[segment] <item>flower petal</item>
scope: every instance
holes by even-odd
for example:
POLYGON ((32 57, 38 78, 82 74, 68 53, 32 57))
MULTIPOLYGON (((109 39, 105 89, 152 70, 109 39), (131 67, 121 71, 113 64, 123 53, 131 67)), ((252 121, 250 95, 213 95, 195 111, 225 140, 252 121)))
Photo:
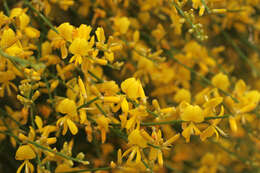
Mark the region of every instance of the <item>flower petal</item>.
POLYGON ((69 119, 67 119, 67 123, 70 130, 73 135, 74 135, 78 133, 78 129, 74 122, 69 119))

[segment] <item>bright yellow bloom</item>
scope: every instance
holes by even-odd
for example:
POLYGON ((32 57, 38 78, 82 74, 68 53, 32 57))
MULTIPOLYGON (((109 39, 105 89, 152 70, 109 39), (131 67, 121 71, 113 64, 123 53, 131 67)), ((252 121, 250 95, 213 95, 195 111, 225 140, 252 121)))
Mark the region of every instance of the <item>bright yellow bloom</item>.
POLYGON ((119 103, 121 99, 119 98, 121 97, 115 96, 105 96, 104 95, 103 100, 105 103, 110 103, 108 102, 113 103, 119 103))
POLYGON ((63 117, 59 119, 58 119, 56 123, 57 127, 63 126, 62 135, 65 135, 66 134, 68 129, 69 129, 72 134, 75 135, 78 133, 78 129, 76 125, 68 116, 65 116, 63 117))
POLYGON ((224 75, 223 73, 219 73, 213 77, 211 81, 212 81, 212 82, 216 87, 221 89, 225 91, 227 91, 230 85, 230 83, 227 75, 224 75))
POLYGON ((120 154, 120 163, 122 158, 126 156, 129 155, 128 160, 127 158, 127 163, 130 163, 135 157, 135 163, 140 163, 141 161, 142 154, 141 153, 142 150, 141 149, 146 147, 148 146, 147 143, 148 142, 142 135, 139 129, 134 129, 128 136, 128 142, 131 147, 124 152, 122 156, 120 154))
POLYGON ((180 102, 185 101, 189 103, 191 99, 191 94, 189 90, 185 89, 180 89, 180 91, 179 89, 175 95, 174 94, 173 100, 178 103, 182 103, 180 102))
POLYGON ((88 26, 84 24, 83 24, 81 25, 80 26, 80 27, 76 29, 75 33, 73 34, 74 38, 74 39, 79 38, 87 40, 89 40, 90 36, 90 35, 92 28, 91 26, 88 26))
POLYGON ((21 173, 24 166, 25 166, 25 173, 34 173, 34 167, 32 163, 31 163, 27 160, 25 160, 22 165, 21 164, 19 168, 18 168, 16 173, 21 173))
POLYGON ((81 78, 80 79, 80 75, 78 78, 78 82, 80 90, 81 93, 84 98, 87 99, 87 94, 85 86, 81 78))
POLYGON ((140 130, 136 129, 134 130, 129 134, 128 139, 129 144, 134 145, 136 145, 142 148, 143 148, 147 147, 147 143, 148 141, 141 135, 140 130))
POLYGON ((57 107, 57 111, 61 113, 71 115, 69 116, 73 117, 77 116, 77 110, 76 103, 74 101, 67 98, 65 99, 64 99, 59 103, 57 107))
POLYGON ((115 18, 114 20, 114 24, 115 30, 119 32, 121 34, 125 34, 127 32, 130 25, 130 22, 128 18, 126 17, 118 17, 120 18, 115 18))
POLYGON ((121 103, 121 108, 123 112, 123 113, 127 113, 129 110, 129 105, 126 98, 124 97, 121 103))
POLYGON ((195 124, 191 122, 187 127, 185 127, 182 133, 182 135, 186 140, 186 142, 190 142, 190 136, 193 135, 200 135, 201 133, 199 129, 194 125, 195 124))
POLYGON ((78 130, 77 126, 76 125, 73 121, 75 119, 76 119, 78 114, 77 111, 76 103, 72 100, 65 98, 67 99, 63 99, 58 105, 56 109, 58 113, 59 112, 67 115, 64 116, 57 120, 56 124, 59 128, 59 126, 63 126, 63 129, 62 134, 65 135, 68 129, 69 127, 69 129, 73 135, 77 134, 78 130))
POLYGON ((141 130, 141 134, 145 139, 149 141, 149 143, 154 145, 157 146, 158 146, 158 148, 152 147, 150 147, 149 160, 154 162, 157 160, 158 160, 159 166, 162 167, 163 165, 163 155, 162 151, 165 150, 169 149, 168 147, 179 138, 180 134, 177 134, 171 137, 171 138, 164 142, 164 140, 162 136, 161 130, 157 130, 159 131, 157 133, 154 129, 151 136, 145 131, 143 130, 141 130))
POLYGON ((36 29, 32 27, 26 27, 25 32, 26 35, 30 38, 36 38, 40 37, 40 31, 39 31, 36 29))
POLYGON ((127 96, 131 99, 135 99, 139 98, 146 99, 146 97, 140 81, 135 79, 136 78, 129 78, 127 79, 121 83, 121 88, 124 93, 126 93, 127 96))
POLYGON ((230 127, 233 132, 237 132, 237 128, 238 129, 235 117, 231 116, 229 118, 229 123, 230 127))
POLYGON ((247 113, 255 109, 257 106, 260 100, 260 94, 258 90, 251 90, 247 91, 247 87, 243 80, 238 80, 240 81, 236 82, 235 89, 233 92, 234 97, 235 97, 240 101, 237 103, 229 97, 227 97, 225 101, 227 104, 235 114, 242 114, 247 113))
POLYGON ((102 44, 104 44, 105 40, 106 40, 103 28, 102 27, 98 27, 96 31, 95 32, 95 33, 97 37, 98 42, 102 44))
POLYGON ((64 23, 57 27, 58 34, 52 30, 51 29, 48 33, 48 39, 52 41, 51 44, 54 48, 59 48, 61 51, 61 55, 62 59, 66 58, 68 54, 66 43, 68 42, 72 42, 72 38, 74 30, 74 27, 68 23, 64 23))
POLYGON ((131 130, 137 128, 135 127, 139 128, 140 126, 141 121, 144 117, 148 116, 147 112, 145 108, 146 107, 142 105, 134 109, 128 111, 130 115, 130 117, 127 121, 125 125, 125 127, 127 130, 131 130))
POLYGON ((199 106, 195 105, 196 106, 191 105, 187 105, 187 107, 185 107, 183 111, 180 115, 181 119, 185 121, 197 122, 198 123, 204 121, 203 111, 202 110, 199 106))
POLYGON ((16 92, 18 89, 15 84, 14 84, 11 82, 10 81, 16 78, 15 73, 14 75, 13 71, 9 71, 1 72, 0 70, 0 97, 3 97, 4 95, 5 90, 7 91, 7 95, 9 95, 9 97, 12 93, 11 88, 15 90, 16 92))
POLYGON ((73 6, 74 2, 74 0, 51 0, 52 3, 58 3, 61 9, 66 10, 64 11, 69 10, 67 9, 71 6, 73 6))
POLYGON ((5 29, 2 34, 1 36, 0 47, 1 49, 5 49, 11 46, 16 43, 18 39, 16 37, 15 33, 12 29, 8 28, 10 29, 5 29))
POLYGON ((71 57, 70 62, 74 62, 75 60, 75 64, 81 64, 83 60, 82 61, 82 57, 86 56, 91 49, 94 43, 94 38, 93 36, 90 42, 87 41, 87 40, 80 38, 75 39, 72 43, 69 48, 69 51, 73 54, 74 54, 72 58, 71 57))
POLYGON ((36 155, 32 148, 28 145, 23 145, 19 147, 16 153, 16 157, 15 155, 16 160, 28 160, 33 159, 37 156, 36 155))
POLYGON ((96 120, 96 121, 98 125, 98 129, 101 131, 101 135, 102 143, 104 143, 106 139, 106 133, 108 132, 109 128, 109 124, 111 120, 103 115, 101 116, 99 116, 96 120))
MULTIPOLYGON (((212 120, 210 121, 211 125, 206 128, 200 135, 200 139, 203 141, 204 141, 208 138, 214 135, 215 132, 216 136, 216 139, 220 138, 219 137, 219 133, 223 135, 224 136, 228 136, 223 132, 225 131, 223 131, 217 126, 218 124, 221 120, 222 119, 214 119, 216 120, 212 120)), ((224 108, 225 107, 221 106, 221 110, 219 114, 216 116, 223 116, 224 114, 224 108)))
POLYGON ((28 161, 31 159, 32 159, 36 158, 36 154, 31 147, 32 146, 27 145, 23 145, 21 146, 17 149, 15 159, 18 160, 24 160, 24 162, 18 167, 20 168, 18 168, 16 173, 20 173, 22 170, 25 165, 25 172, 28 173, 32 173, 34 172, 34 168, 32 164, 28 161))

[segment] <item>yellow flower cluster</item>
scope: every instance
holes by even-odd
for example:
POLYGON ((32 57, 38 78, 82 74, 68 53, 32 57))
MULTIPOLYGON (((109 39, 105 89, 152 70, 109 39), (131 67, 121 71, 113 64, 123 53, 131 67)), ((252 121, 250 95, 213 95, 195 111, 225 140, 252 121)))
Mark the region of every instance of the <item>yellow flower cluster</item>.
POLYGON ((0 4, 0 157, 0 172, 37 173, 118 172, 196 172, 200 173, 239 172, 259 173, 260 169, 260 53, 260 14, 260 0, 140 0, 29 0, 2 0, 0 4))

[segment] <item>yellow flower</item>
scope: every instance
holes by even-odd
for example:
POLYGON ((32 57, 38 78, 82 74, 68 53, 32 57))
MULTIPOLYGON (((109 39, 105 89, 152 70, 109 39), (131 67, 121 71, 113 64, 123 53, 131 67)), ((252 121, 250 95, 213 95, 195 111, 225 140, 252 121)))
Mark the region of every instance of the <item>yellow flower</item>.
POLYGON ((55 48, 60 48, 61 50, 61 55, 62 59, 66 58, 68 54, 67 48, 66 46, 66 42, 72 42, 72 36, 74 31, 74 27, 68 23, 62 23, 57 29, 59 33, 58 34, 52 30, 49 31, 47 36, 49 40, 53 41, 51 43, 51 45, 55 48))
POLYGON ((234 97, 236 97, 239 101, 240 102, 236 103, 230 97, 226 97, 226 99, 225 101, 227 104, 235 114, 242 114, 247 113, 253 110, 257 107, 258 104, 260 99, 260 95, 259 91, 255 90, 251 90, 247 91, 247 87, 244 81, 242 80, 238 80, 240 81, 236 82, 235 89, 233 92, 234 97))
POLYGON ((123 113, 127 113, 129 110, 129 105, 126 98, 124 97, 121 103, 121 108, 123 113))
POLYGON ((114 24, 115 30, 119 32, 121 34, 125 34, 127 32, 130 25, 130 22, 128 18, 126 17, 118 17, 120 18, 115 18, 114 20, 114 24))
POLYGON ((141 161, 141 152, 139 147, 135 145, 135 146, 130 147, 130 148, 123 153, 122 158, 129 154, 129 156, 127 160, 127 163, 130 164, 130 163, 135 157, 135 162, 138 163, 142 162, 141 161))
POLYGON ((1 49, 5 49, 11 46, 18 41, 17 40, 14 30, 13 32, 13 30, 9 28, 10 29, 5 29, 2 34, 1 36, 0 47, 1 49))
POLYGON ((212 81, 212 82, 216 87, 221 89, 225 91, 227 91, 230 85, 230 83, 228 77, 229 76, 227 76, 222 73, 219 73, 213 77, 211 81, 212 81))
MULTIPOLYGON (((203 141, 204 141, 208 138, 212 136, 213 136, 214 132, 216 135, 216 139, 220 138, 219 137, 219 133, 223 135, 224 136, 228 136, 216 125, 222 120, 220 119, 215 119, 210 121, 211 125, 206 128, 200 135, 200 139, 203 141)), ((221 110, 219 114, 216 116, 223 116, 224 114, 224 108, 225 107, 221 106, 221 110)))
POLYGON ((56 124, 58 127, 63 126, 63 127, 62 135, 64 135, 67 133, 68 127, 70 131, 73 135, 76 135, 78 133, 78 129, 76 125, 68 116, 65 116, 57 120, 56 124))
POLYGON ((128 144, 129 144, 132 146, 124 152, 121 158, 121 154, 120 156, 120 163, 122 158, 129 154, 129 156, 127 162, 128 163, 130 163, 135 157, 135 162, 138 163, 142 162, 141 161, 141 149, 146 147, 148 146, 147 143, 148 141, 142 136, 140 130, 138 129, 134 129, 128 136, 128 144))
POLYGON ((104 96, 103 99, 104 102, 107 103, 119 103, 120 101, 120 97, 116 96, 104 96))
POLYGON ((57 71, 57 75, 63 80, 65 80, 70 77, 71 74, 70 70, 71 71, 75 68, 74 64, 69 64, 65 66, 61 67, 58 63, 56 66, 57 71))
POLYGON ((187 105, 184 109, 182 113, 180 115, 181 119, 185 121, 197 122, 198 123, 204 121, 203 111, 202 110, 199 106, 195 105, 196 106, 191 105, 187 105))
POLYGON ((65 99, 64 99, 59 103, 57 107, 57 111, 61 113, 71 115, 69 116, 73 117, 77 116, 77 110, 76 103, 74 101, 67 98, 65 99))
MULTIPOLYGON (((53 39, 59 39, 56 37, 61 37, 61 39, 63 39, 69 42, 72 42, 72 38, 74 30, 74 26, 73 26, 66 22, 66 23, 61 24, 57 29, 59 33, 59 35, 54 38, 53 39)), ((55 31, 50 30, 51 33, 55 31)), ((50 38, 51 39, 52 41, 52 38, 50 38)), ((52 36, 51 34, 50 36, 52 36)))
POLYGON ((229 123, 230 127, 233 132, 237 132, 237 128, 238 129, 235 117, 231 116, 229 118, 229 123))
POLYGON ((115 81, 104 81, 106 82, 102 83, 96 85, 97 87, 100 92, 104 93, 104 95, 115 95, 118 91, 119 93, 119 88, 117 84, 116 85, 115 81))
POLYGON ((33 159, 37 156, 36 155, 32 148, 28 145, 23 145, 19 147, 16 153, 16 157, 15 155, 16 160, 28 160, 33 159))
POLYGON ((178 103, 183 102, 181 101, 185 101, 189 103, 191 99, 191 94, 189 90, 185 89, 180 89, 180 91, 179 89, 175 95, 174 94, 173 100, 178 103))
POLYGON ((186 142, 190 142, 190 136, 193 135, 197 135, 201 134, 200 130, 191 122, 188 126, 189 127, 185 127, 182 133, 182 135, 186 140, 186 142))
POLYGON ((26 27, 25 30, 25 34, 30 38, 36 38, 40 37, 40 31, 39 31, 36 29, 32 27, 26 27))
POLYGON ((128 131, 129 130, 133 129, 137 127, 138 129, 140 126, 141 120, 148 115, 147 110, 146 112, 145 106, 141 105, 140 106, 134 109, 129 110, 130 117, 126 122, 125 127, 128 131))
POLYGON ((23 167, 25 166, 26 173, 32 173, 34 172, 34 168, 32 164, 28 161, 31 159, 32 159, 36 158, 36 154, 33 150, 29 145, 21 145, 16 152, 16 154, 15 159, 18 160, 26 160, 18 167, 20 168, 18 168, 16 173, 20 173, 21 172, 23 167))
POLYGON ((73 135, 77 134, 78 130, 77 126, 76 125, 72 120, 77 118, 78 112, 77 114, 77 110, 76 103, 74 101, 67 98, 65 99, 63 99, 58 105, 56 109, 58 113, 59 112, 67 115, 64 116, 57 120, 56 124, 59 128, 59 126, 63 126, 63 129, 62 134, 65 135, 68 129, 69 127, 69 129, 73 135))
POLYGON ((102 44, 104 44, 105 40, 106 40, 103 28, 102 27, 98 27, 96 31, 95 32, 95 33, 97 37, 98 42, 102 44))
POLYGON ((201 0, 192 0, 193 6, 194 9, 198 9, 198 6, 200 8, 199 15, 202 16, 203 15, 205 10, 205 6, 202 4, 201 0))
POLYGON ((20 173, 21 172, 23 167, 25 166, 25 173, 34 173, 34 167, 32 163, 31 163, 27 160, 25 160, 22 165, 21 164, 19 168, 18 168, 16 173, 20 173))
MULTIPOLYGON (((73 6, 74 2, 74 0, 59 0, 57 1, 61 9, 66 10, 64 11, 69 10, 67 9, 71 6, 73 6)), ((57 0, 53 0, 55 1, 57 0)))
POLYGON ((11 82, 10 81, 16 78, 15 73, 14 75, 13 71, 9 71, 1 72, 0 70, 0 97, 3 97, 4 95, 5 90, 7 91, 7 95, 9 95, 9 97, 12 93, 11 88, 12 88, 16 91, 18 91, 18 89, 15 84, 14 84, 11 82))
POLYGON ((214 132, 216 135, 217 140, 219 137, 218 131, 216 129, 213 125, 211 125, 201 133, 200 138, 203 142, 204 141, 209 137, 213 136, 214 132))
POLYGON ((168 147, 179 138, 180 134, 177 134, 173 136, 169 139, 167 141, 163 142, 164 140, 162 136, 161 130, 157 130, 159 131, 157 133, 154 129, 151 136, 144 130, 141 130, 141 135, 149 141, 149 144, 153 144, 153 145, 157 146, 157 148, 153 147, 150 147, 149 160, 154 162, 154 161, 158 160, 158 162, 161 168, 163 165, 163 152, 161 151, 169 149, 168 147))
POLYGON ((22 12, 22 13, 19 17, 19 22, 20 20, 19 24, 21 24, 19 26, 21 30, 24 30, 30 22, 30 18, 26 13, 22 12))
POLYGON ((69 51, 73 54, 74 54, 72 58, 71 57, 70 62, 74 62, 75 60, 75 64, 81 64, 83 60, 82 61, 82 57, 86 56, 91 49, 94 43, 94 37, 92 37, 92 41, 88 42, 87 40, 80 38, 76 38, 72 43, 69 48, 69 51))
POLYGON ((96 121, 98 125, 98 129, 101 131, 101 135, 102 143, 104 143, 106 139, 106 133, 108 132, 109 128, 109 124, 111 120, 103 115, 101 116, 99 116, 96 120, 96 121))
POLYGON ((87 99, 87 94, 85 86, 81 78, 80 79, 80 75, 78 78, 78 82, 80 90, 81 93, 84 98, 87 99))
POLYGON ((135 79, 136 78, 129 78, 127 79, 121 83, 121 88, 124 93, 126 93, 126 94, 130 99, 134 99, 141 98, 145 100, 146 98, 145 94, 140 81, 135 79))
POLYGON ((148 147, 147 146, 147 140, 141 135, 140 130, 136 129, 134 130, 129 134, 128 139, 129 144, 134 145, 136 145, 142 148, 148 147))
POLYGON ((91 26, 88 26, 84 24, 83 24, 78 28, 77 28, 74 34, 74 38, 79 38, 87 40, 89 40, 90 36, 90 35, 92 28, 91 26))

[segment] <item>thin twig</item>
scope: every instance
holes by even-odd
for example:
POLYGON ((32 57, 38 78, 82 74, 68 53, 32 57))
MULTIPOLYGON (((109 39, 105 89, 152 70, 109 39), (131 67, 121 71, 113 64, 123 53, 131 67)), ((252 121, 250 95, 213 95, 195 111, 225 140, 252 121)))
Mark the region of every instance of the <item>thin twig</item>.
POLYGON ((249 59, 237 45, 234 41, 235 40, 232 40, 228 33, 224 31, 222 31, 222 33, 226 40, 230 42, 230 43, 234 49, 238 54, 240 58, 246 62, 250 67, 253 73, 253 75, 257 76, 257 78, 260 74, 260 73, 256 67, 254 65, 249 59))
POLYGON ((52 30, 58 34, 59 32, 58 31, 52 24, 48 19, 48 18, 44 16, 44 15, 34 8, 30 2, 26 0, 25 2, 25 6, 26 5, 40 17, 52 30))
POLYGON ((75 173, 88 172, 100 171, 104 170, 102 171, 109 170, 112 168, 110 167, 99 167, 101 168, 96 168, 84 169, 72 171, 60 172, 61 173, 75 173))
POLYGON ((238 102, 240 101, 227 92, 217 87, 208 79, 197 72, 193 69, 184 64, 174 57, 171 51, 166 51, 166 52, 169 56, 169 57, 175 61, 179 64, 183 66, 184 68, 188 70, 192 73, 194 74, 207 84, 215 88, 218 88, 219 91, 225 95, 231 97, 233 101, 234 100, 236 103, 240 103, 238 102))
POLYGON ((77 106, 77 110, 78 110, 87 106, 88 106, 100 98, 98 97, 96 97, 86 103, 83 104, 78 107, 77 106))

